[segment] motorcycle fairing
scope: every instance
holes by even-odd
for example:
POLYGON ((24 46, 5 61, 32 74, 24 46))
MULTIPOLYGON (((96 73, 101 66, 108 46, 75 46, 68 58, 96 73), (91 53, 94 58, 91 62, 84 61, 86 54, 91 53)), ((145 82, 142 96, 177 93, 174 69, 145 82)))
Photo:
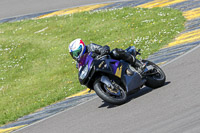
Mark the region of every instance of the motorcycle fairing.
POLYGON ((79 66, 79 69, 83 66, 87 64, 88 64, 89 69, 93 61, 93 58, 91 57, 92 53, 91 52, 89 53, 85 53, 80 59, 79 64, 78 68, 79 66))
MULTIPOLYGON (((96 72, 104 73, 109 75, 110 74, 115 76, 121 79, 122 82, 126 88, 127 93, 131 92, 140 87, 145 82, 141 77, 137 71, 133 71, 133 74, 131 75, 127 75, 126 70, 130 68, 129 67, 130 65, 126 62, 122 60, 118 61, 120 60, 109 59, 95 60, 91 57, 91 53, 89 54, 87 54, 83 57, 82 62, 79 62, 79 67, 84 67, 84 65, 88 65, 89 70, 88 75, 86 79, 82 80, 79 79, 81 84, 84 84, 90 88, 91 87, 90 82, 96 72)), ((81 71, 83 69, 80 69, 80 73, 81 71)))
POLYGON ((145 80, 142 79, 140 75, 136 70, 131 72, 133 72, 133 74, 131 75, 127 75, 126 70, 129 69, 130 66, 131 65, 126 62, 122 60, 120 61, 112 59, 106 59, 105 61, 105 65, 103 66, 106 66, 107 71, 103 71, 102 69, 97 69, 97 71, 105 72, 111 74, 115 75, 116 77, 120 78, 125 87, 126 87, 127 93, 131 92, 138 88, 142 85, 144 84, 145 80), (112 70, 112 73, 110 73, 110 70, 112 70), (110 69, 109 67, 110 65, 110 69))
POLYGON ((140 74, 135 70, 136 71, 131 70, 130 67, 131 67, 130 64, 127 63, 123 61, 121 61, 121 64, 123 64, 122 67, 123 65, 122 70, 122 75, 121 79, 126 88, 127 92, 128 93, 129 93, 140 87, 144 84, 145 80, 141 78, 140 74), (126 70, 129 69, 134 73, 131 75, 127 75, 126 70))

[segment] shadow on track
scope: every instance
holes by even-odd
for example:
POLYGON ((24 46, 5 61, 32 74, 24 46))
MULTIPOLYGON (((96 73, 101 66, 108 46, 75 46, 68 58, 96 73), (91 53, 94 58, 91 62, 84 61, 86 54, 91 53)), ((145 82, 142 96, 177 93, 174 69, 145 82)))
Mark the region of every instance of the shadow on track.
MULTIPOLYGON (((125 104, 129 102, 133 99, 135 99, 144 95, 151 92, 151 91, 156 90, 162 88, 162 87, 155 89, 150 88, 145 86, 146 87, 144 87, 137 92, 133 94, 129 95, 126 103, 123 104, 125 104)), ((101 101, 104 103, 97 108, 101 108, 106 107, 109 108, 107 109, 117 107, 121 105, 115 105, 108 103, 105 102, 105 101, 101 101)), ((164 83, 166 84, 163 86, 165 86, 171 83, 170 81, 164 83)))

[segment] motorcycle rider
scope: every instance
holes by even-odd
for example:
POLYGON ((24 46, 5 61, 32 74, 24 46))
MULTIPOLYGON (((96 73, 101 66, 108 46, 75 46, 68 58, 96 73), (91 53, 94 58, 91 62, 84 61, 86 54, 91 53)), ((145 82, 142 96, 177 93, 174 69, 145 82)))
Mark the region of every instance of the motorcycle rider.
POLYGON ((133 67, 138 66, 135 59, 136 53, 135 48, 136 47, 132 46, 125 50, 116 48, 114 49, 110 52, 110 47, 106 45, 104 46, 98 45, 94 43, 92 43, 86 46, 84 42, 80 39, 76 39, 70 43, 69 48, 70 55, 71 55, 73 59, 75 59, 78 63, 79 61, 81 56, 88 52, 92 52, 98 55, 103 55, 110 54, 112 58, 119 60, 123 60, 131 64, 133 67))

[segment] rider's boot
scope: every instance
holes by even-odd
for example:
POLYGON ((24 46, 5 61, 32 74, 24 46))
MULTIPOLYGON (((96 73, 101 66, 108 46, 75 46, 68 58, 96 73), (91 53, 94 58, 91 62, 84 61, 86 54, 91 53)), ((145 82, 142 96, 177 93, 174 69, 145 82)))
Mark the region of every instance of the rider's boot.
POLYGON ((140 61, 136 59, 135 64, 135 68, 139 71, 137 72, 142 73, 144 71, 145 65, 140 61))
POLYGON ((126 61, 130 63, 131 65, 132 66, 140 73, 144 72, 143 71, 143 65, 140 61, 135 58, 136 57, 132 55, 128 55, 130 56, 126 58, 126 61))
POLYGON ((136 58, 132 55, 128 53, 126 53, 126 57, 125 55, 126 59, 123 59, 132 65, 134 67, 136 63, 136 58))

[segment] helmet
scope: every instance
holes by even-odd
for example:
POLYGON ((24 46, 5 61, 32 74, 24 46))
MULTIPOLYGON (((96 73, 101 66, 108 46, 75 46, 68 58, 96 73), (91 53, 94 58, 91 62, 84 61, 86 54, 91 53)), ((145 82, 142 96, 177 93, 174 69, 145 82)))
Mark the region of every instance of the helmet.
POLYGON ((77 39, 73 41, 72 41, 69 46, 69 51, 73 59, 76 59, 74 60, 78 61, 82 55, 84 55, 85 51, 86 51, 86 47, 84 43, 81 39, 77 39))

